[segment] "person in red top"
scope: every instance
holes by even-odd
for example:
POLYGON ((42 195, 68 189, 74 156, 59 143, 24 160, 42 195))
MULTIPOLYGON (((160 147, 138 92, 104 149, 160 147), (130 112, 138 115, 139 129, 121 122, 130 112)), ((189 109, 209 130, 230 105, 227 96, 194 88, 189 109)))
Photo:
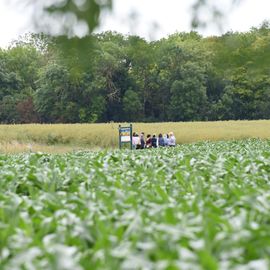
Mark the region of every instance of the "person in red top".
POLYGON ((147 135, 146 144, 146 148, 151 148, 152 146, 152 139, 150 134, 147 135))

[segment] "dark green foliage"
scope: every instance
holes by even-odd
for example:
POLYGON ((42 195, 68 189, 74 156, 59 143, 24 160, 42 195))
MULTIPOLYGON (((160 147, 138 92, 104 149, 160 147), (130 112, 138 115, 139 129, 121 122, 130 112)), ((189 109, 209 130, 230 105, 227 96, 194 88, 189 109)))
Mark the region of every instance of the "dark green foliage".
POLYGON ((195 32, 185 33, 177 33, 159 41, 149 42, 137 36, 124 36, 118 33, 110 32, 72 39, 67 42, 66 37, 51 38, 44 35, 29 35, 15 43, 8 50, 0 50, 0 123, 20 123, 37 122, 58 123, 122 121, 181 121, 247 119, 270 119, 270 82, 269 75, 270 29, 268 23, 263 23, 261 27, 252 29, 245 33, 228 33, 220 37, 203 38, 195 32))
POLYGON ((123 99, 123 109, 125 113, 126 117, 126 120, 131 121, 138 121, 139 118, 140 120, 142 104, 141 103, 139 97, 137 93, 131 90, 127 90, 129 91, 126 91, 124 96, 123 99))
POLYGON ((173 121, 180 121, 205 120, 201 118, 204 116, 205 107, 207 103, 206 88, 204 85, 205 80, 203 72, 200 68, 192 63, 186 63, 182 68, 181 74, 182 80, 177 80, 173 82, 171 89, 170 114, 173 121))

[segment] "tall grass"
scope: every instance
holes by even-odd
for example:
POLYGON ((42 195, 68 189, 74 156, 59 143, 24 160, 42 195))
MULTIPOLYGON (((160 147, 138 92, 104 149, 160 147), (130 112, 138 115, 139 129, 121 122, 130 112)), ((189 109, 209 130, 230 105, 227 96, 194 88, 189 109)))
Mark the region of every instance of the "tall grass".
MULTIPOLYGON (((14 125, 0 125, 0 145, 10 145, 27 144, 26 148, 31 148, 31 145, 56 145, 93 148, 116 148, 118 145, 118 123, 107 123, 103 124, 36 124, 14 125)), ((252 138, 270 138, 270 120, 261 120, 259 121, 228 121, 206 122, 182 122, 152 123, 133 123, 133 130, 139 132, 143 132, 151 134, 166 133, 173 131, 176 137, 178 143, 188 143, 207 140, 211 141, 237 139, 252 138)))
POLYGON ((12 142, 4 142, 0 143, 0 154, 3 153, 16 154, 20 153, 39 152, 56 154, 61 154, 80 151, 81 150, 87 150, 91 151, 100 150, 100 148, 94 148, 92 147, 88 149, 87 147, 83 147, 68 145, 50 145, 35 143, 21 143, 14 141, 12 142))

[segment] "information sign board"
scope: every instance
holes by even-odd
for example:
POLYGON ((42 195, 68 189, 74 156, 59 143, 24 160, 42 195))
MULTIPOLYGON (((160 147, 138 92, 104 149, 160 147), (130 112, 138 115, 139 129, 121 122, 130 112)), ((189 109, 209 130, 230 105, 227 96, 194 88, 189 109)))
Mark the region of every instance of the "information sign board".
POLYGON ((129 143, 130 145, 131 150, 132 148, 132 124, 129 125, 131 126, 127 126, 123 127, 120 125, 119 126, 119 146, 120 150, 122 148, 122 144, 124 144, 129 143))

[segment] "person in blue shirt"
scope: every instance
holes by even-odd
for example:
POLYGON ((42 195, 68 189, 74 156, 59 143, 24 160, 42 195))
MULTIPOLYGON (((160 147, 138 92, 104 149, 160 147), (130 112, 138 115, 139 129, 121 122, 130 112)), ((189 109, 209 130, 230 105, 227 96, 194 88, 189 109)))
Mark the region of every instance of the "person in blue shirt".
POLYGON ((168 146, 168 138, 169 138, 168 134, 164 134, 163 137, 164 141, 164 145, 167 146, 168 146))
POLYGON ((165 142, 163 137, 162 134, 159 134, 158 137, 158 146, 160 147, 164 147, 165 146, 165 142))

